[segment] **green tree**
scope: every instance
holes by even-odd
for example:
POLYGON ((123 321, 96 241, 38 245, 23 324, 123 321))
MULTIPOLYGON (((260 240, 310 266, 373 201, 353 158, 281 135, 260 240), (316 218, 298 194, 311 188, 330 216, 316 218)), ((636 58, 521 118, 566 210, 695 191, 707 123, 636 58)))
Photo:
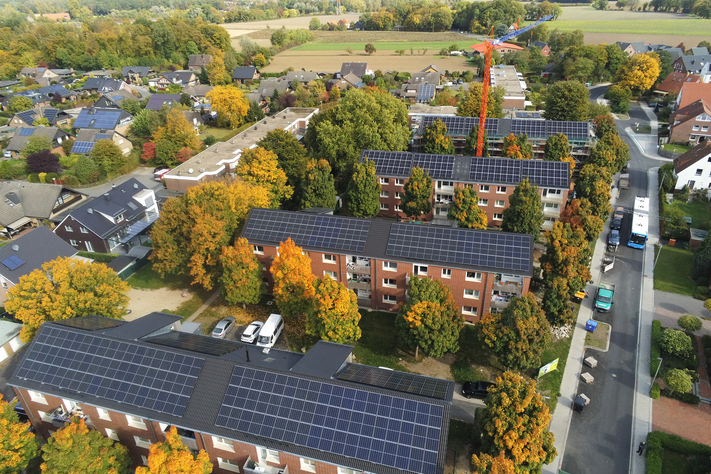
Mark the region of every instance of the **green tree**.
POLYGON ((610 187, 612 180, 611 175, 607 168, 601 167, 594 164, 587 164, 581 168, 576 185, 576 189, 579 196, 590 200, 592 213, 601 218, 606 218, 611 211, 610 198, 610 187))
POLYGON ((262 279, 262 264, 257 260, 246 238, 238 237, 233 246, 223 246, 220 258, 223 272, 220 278, 220 284, 225 301, 229 304, 247 303, 252 304, 258 304, 264 292, 264 285, 262 279))
POLYGON ((632 96, 630 89, 616 85, 612 85, 607 90, 605 94, 605 98, 608 99, 610 106, 612 112, 616 113, 625 114, 629 111, 630 105, 630 100, 632 96))
POLYGON ((364 48, 366 53, 369 55, 371 55, 377 51, 375 47, 372 43, 367 43, 364 48))
POLYGON ((544 151, 544 159, 547 161, 561 161, 571 155, 571 147, 566 135, 560 133, 552 135, 546 140, 544 151))
POLYGON ((16 96, 11 97, 8 104, 7 111, 14 114, 23 111, 32 109, 34 105, 32 100, 30 98, 18 95, 14 95, 16 96))
POLYGON ((459 349, 459 333, 465 324, 449 288, 439 280, 435 280, 413 276, 409 284, 408 299, 399 312, 396 323, 400 338, 408 347, 421 348, 426 356, 438 358, 447 353, 456 353, 459 349))
POLYGON ((554 277, 546 286, 542 302, 542 306, 546 316, 551 326, 556 327, 568 326, 574 322, 575 315, 570 306, 570 299, 571 295, 567 280, 561 277, 554 277))
MULTIPOLYGON (((467 136, 465 140, 465 147, 462 153, 466 156, 477 156, 477 148, 479 128, 477 124, 476 126, 472 127, 467 136)), ((482 157, 489 157, 488 142, 488 137, 485 129, 484 131, 482 149, 482 157)))
POLYGON ((366 158, 364 162, 355 164, 351 180, 349 181, 346 193, 348 200, 348 207, 350 212, 357 217, 372 217, 378 214, 380 205, 379 197, 381 189, 378 179, 375 174, 375 163, 366 158))
POLYGON ((625 61, 627 58, 626 54, 622 51, 619 45, 615 43, 604 46, 607 53, 607 60, 605 68, 608 75, 610 76, 614 76, 619 68, 625 61))
POLYGON ((42 448, 44 462, 41 467, 42 472, 60 473, 79 472, 91 474, 103 474, 107 473, 126 474, 130 473, 131 461, 126 447, 104 436, 98 431, 89 429, 83 420, 75 417, 62 428, 56 431, 42 448))
POLYGON ((684 370, 675 368, 669 371, 665 379, 667 389, 673 392, 684 394, 690 392, 693 387, 693 381, 691 376, 684 370))
POLYGON ((557 455, 554 445, 554 435, 547 428, 552 418, 541 396, 536 390, 536 381, 526 379, 515 372, 506 372, 496 379, 496 386, 491 388, 485 402, 486 407, 481 418, 482 443, 481 454, 473 456, 472 462, 479 473, 490 472, 483 469, 497 456, 512 462, 516 474, 540 473, 543 465, 551 463, 557 455))
POLYGON ((314 17, 310 20, 309 25, 309 30, 320 30, 321 26, 321 23, 319 19, 320 18, 314 17))
POLYGON ((690 273, 691 278, 695 281, 701 278, 708 279, 711 274, 711 234, 708 234, 694 253, 692 267, 690 273))
POLYGON ((609 114, 595 116, 592 121, 596 136, 599 139, 608 134, 617 134, 616 125, 614 118, 609 114))
POLYGON ((703 326, 703 324, 700 318, 696 316, 690 315, 685 315, 678 318, 678 325, 683 329, 690 332, 695 332, 701 330, 703 326))
POLYGON ((583 84, 577 81, 559 81, 549 87, 546 96, 544 116, 546 120, 573 121, 587 121, 588 117, 588 110, 589 92, 583 84))
POLYGON ((28 140, 26 144, 21 153, 24 158, 26 158, 31 155, 46 150, 52 150, 52 142, 48 138, 41 136, 31 136, 28 140))
POLYGON ((582 198, 572 200, 561 213, 559 220, 564 223, 569 223, 574 228, 582 230, 586 236, 586 240, 591 243, 597 240, 604 227, 604 220, 593 213, 592 205, 588 199, 582 198))
POLYGON ((127 295, 129 287, 115 272, 102 263, 87 263, 70 258, 59 258, 43 264, 41 269, 36 269, 19 279, 19 283, 8 290, 7 294, 8 300, 5 304, 5 309, 23 323, 21 338, 24 342, 29 342, 45 321, 55 321, 97 314, 108 318, 121 319, 126 313, 126 309, 129 299, 127 295))
POLYGON ((292 239, 288 238, 286 242, 280 243, 279 252, 272 263, 270 270, 274 280, 273 293, 281 313, 284 317, 293 321, 301 318, 307 314, 312 308, 315 289, 313 284, 315 278, 311 269, 311 259, 304 253, 302 248, 295 245, 292 239))
POLYGON ((419 219, 421 215, 425 215, 430 213, 432 209, 432 201, 431 203, 433 188, 432 183, 432 179, 425 170, 419 167, 414 167, 408 180, 405 184, 403 190, 404 191, 401 200, 401 204, 403 211, 407 216, 419 219))
POLYGON ((305 148, 293 134, 281 129, 276 129, 268 132, 265 137, 258 142, 258 146, 263 148, 276 154, 279 166, 286 174, 288 183, 294 190, 292 201, 302 195, 302 182, 309 159, 305 148))
POLYGON ((447 126, 439 119, 438 119, 426 127, 425 128, 422 138, 422 149, 424 153, 447 155, 453 155, 455 152, 454 145, 451 137, 447 133, 447 126))
POLYGON ((482 341, 490 347, 502 363, 508 368, 517 370, 538 367, 541 363, 541 355, 551 342, 551 336, 550 325, 543 311, 536 301, 535 297, 531 292, 522 297, 514 297, 506 308, 500 313, 484 315, 480 322, 482 341))
POLYGON ((288 38, 285 29, 282 28, 274 31, 271 36, 270 41, 273 46, 280 47, 286 43, 288 38))
MULTIPOLYGON (((481 83, 471 83, 468 92, 460 101, 457 108, 457 115, 468 117, 479 117, 481 109, 481 102, 483 87, 481 83)), ((503 118, 503 99, 505 91, 501 86, 489 87, 487 106, 487 118, 503 118)))
POLYGON ((301 208, 306 209, 316 207, 322 207, 331 209, 335 209, 337 201, 337 196, 335 188, 334 181, 330 166, 326 160, 311 160, 307 165, 305 174, 302 185, 301 208))
POLYGON ((486 213, 478 207, 478 196, 476 190, 468 188, 459 188, 455 189, 453 202, 448 211, 448 218, 457 221, 457 226, 460 227, 476 229, 486 229, 488 221, 486 213))
POLYGON ((685 360, 693 356, 694 350, 691 337, 682 331, 671 328, 666 328, 662 333, 659 343, 663 352, 669 355, 685 360))
POLYGON ((10 404, 3 400, 3 395, 0 393, 0 474, 9 474, 23 471, 31 460, 39 454, 39 444, 35 438, 34 434, 28 430, 30 426, 29 422, 21 423, 17 414, 14 410, 15 404, 10 404))
POLYGON ((543 214, 541 201, 537 186, 531 184, 527 177, 517 186, 512 194, 509 198, 509 207, 503 210, 503 218, 502 229, 505 231, 532 235, 537 236, 543 223, 543 214))
POLYGON ((540 262, 543 273, 543 277, 549 287, 554 286, 561 287, 567 285, 569 295, 584 289, 591 276, 589 265, 592 252, 583 229, 573 228, 570 224, 559 222, 554 223, 552 230, 545 233, 545 245, 546 251, 540 258, 540 262), (556 278, 562 278, 565 282, 556 282, 556 278))
POLYGON ((92 159, 85 155, 79 155, 74 166, 74 170, 79 181, 83 184, 89 184, 95 182, 100 178, 101 172, 97 164, 92 159))
POLYGON ((119 171, 126 163, 126 158, 117 144, 110 139, 103 139, 95 142, 94 146, 88 155, 97 163, 104 176, 110 176, 119 171))
POLYGON ((129 128, 130 134, 140 137, 149 137, 160 127, 165 125, 166 121, 165 116, 159 112, 151 110, 141 109, 134 117, 134 119, 129 128))
POLYGON ((342 344, 360 339, 361 335, 359 324, 361 316, 358 310, 357 297, 353 291, 326 275, 321 279, 315 281, 315 295, 313 299, 313 304, 307 314, 306 323, 306 333, 320 337, 323 340, 342 344))

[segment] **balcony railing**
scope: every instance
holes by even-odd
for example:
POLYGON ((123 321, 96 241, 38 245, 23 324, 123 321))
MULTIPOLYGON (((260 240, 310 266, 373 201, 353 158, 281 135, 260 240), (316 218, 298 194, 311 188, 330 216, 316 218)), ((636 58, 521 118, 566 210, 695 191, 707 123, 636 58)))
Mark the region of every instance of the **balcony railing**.
POLYGON ((491 299, 491 308, 500 309, 507 307, 510 302, 511 298, 510 296, 498 295, 493 295, 491 299))
POLYGON ((371 283, 367 281, 352 280, 348 280, 347 285, 348 288, 351 289, 367 290, 371 290, 371 283))
POLYGON ((283 468, 278 468, 266 465, 265 463, 260 464, 251 460, 251 456, 249 456, 243 468, 244 472, 247 474, 288 474, 288 465, 283 468))
POLYGON ((48 415, 54 425, 58 427, 64 427, 64 424, 70 422, 71 419, 77 417, 85 421, 86 425, 91 427, 93 426, 88 416, 83 413, 80 407, 77 407, 69 413, 61 404, 48 415))
POLYGON ((510 283, 494 282, 493 289, 501 292, 508 293, 512 293, 516 295, 520 296, 522 292, 522 286, 514 283, 510 283))
POLYGON ((352 273, 356 273, 360 274, 369 275, 371 274, 371 268, 370 266, 360 265, 355 264, 355 263, 350 262, 348 263, 347 264, 347 271, 352 273))

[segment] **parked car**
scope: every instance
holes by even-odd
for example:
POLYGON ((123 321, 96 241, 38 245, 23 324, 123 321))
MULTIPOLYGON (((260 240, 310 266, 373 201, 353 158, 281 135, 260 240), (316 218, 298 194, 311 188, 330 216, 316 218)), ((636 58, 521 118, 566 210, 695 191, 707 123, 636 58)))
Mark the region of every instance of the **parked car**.
POLYGON ((11 158, 12 156, 11 152, 9 150, 5 150, 7 151, 4 151, 4 155, 2 155, 6 158, 11 158))
POLYGON ((620 230, 624 216, 624 209, 622 206, 618 206, 615 210, 612 220, 611 225, 611 229, 616 230, 620 230))
POLYGON ((235 318, 231 316, 227 316, 227 317, 219 321, 214 329, 212 333, 212 337, 224 339, 229 330, 233 327, 236 322, 235 318))
POLYGON ((171 171, 171 168, 167 166, 159 166, 154 169, 154 180, 157 181, 162 181, 167 173, 171 171))
POLYGON ((488 388, 496 385, 495 383, 489 382, 476 381, 474 382, 464 382, 462 389, 462 395, 467 398, 485 398, 488 393, 488 388))
POLYGON ((251 344, 256 342, 256 340, 259 335, 260 331, 264 325, 264 323, 260 321, 254 321, 247 326, 241 336, 240 341, 251 344))
POLYGON ((619 246, 620 242, 620 234, 619 230, 614 229, 608 234, 608 238, 607 242, 608 246, 612 247, 616 247, 619 246))

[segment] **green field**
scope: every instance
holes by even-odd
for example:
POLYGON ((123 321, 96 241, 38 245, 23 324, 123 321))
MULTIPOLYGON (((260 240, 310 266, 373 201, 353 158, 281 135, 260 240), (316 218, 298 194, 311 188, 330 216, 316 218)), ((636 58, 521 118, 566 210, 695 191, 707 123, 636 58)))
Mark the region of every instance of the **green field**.
POLYGON ((663 35, 674 35, 709 36, 711 29, 711 21, 702 19, 663 19, 655 20, 651 14, 647 18, 638 20, 583 21, 554 21, 549 24, 549 30, 557 29, 563 31, 581 30, 585 32, 598 33, 648 34, 663 35))
MULTIPOLYGON (((689 274, 693 261, 693 254, 691 251, 668 246, 663 246, 654 269, 654 289, 689 296, 693 296, 696 289, 695 283, 689 278, 689 274)), ((660 251, 655 248, 655 256, 660 251)))
MULTIPOLYGON (((430 52, 437 52, 443 48, 447 48, 453 44, 457 44, 461 50, 470 50, 469 45, 480 43, 480 41, 473 39, 467 43, 439 42, 372 42, 377 51, 393 51, 403 49, 406 51, 406 55, 410 55, 410 48, 415 49, 415 55, 417 55, 419 50, 427 49, 430 52)), ((309 42, 297 47, 290 49, 290 51, 344 51, 349 47, 359 52, 364 50, 366 43, 325 43, 309 42)))

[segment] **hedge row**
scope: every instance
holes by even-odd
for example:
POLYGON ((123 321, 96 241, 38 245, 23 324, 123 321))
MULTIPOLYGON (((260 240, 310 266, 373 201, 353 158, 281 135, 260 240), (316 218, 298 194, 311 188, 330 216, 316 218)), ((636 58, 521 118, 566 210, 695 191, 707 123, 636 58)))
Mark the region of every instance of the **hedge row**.
POLYGON ((652 377, 656 374, 660 364, 659 357, 661 357, 661 348, 659 343, 662 333, 662 329, 660 320, 653 320, 652 328, 651 347, 651 351, 650 374, 652 377))
POLYGON ((665 397, 676 399, 689 404, 695 405, 699 405, 700 401, 699 397, 692 393, 681 393, 664 388, 661 392, 665 397))
POLYGON ((94 252, 80 251, 78 253, 79 256, 92 259, 96 262, 103 263, 108 263, 112 261, 120 255, 116 254, 110 254, 94 252))
POLYGON ((648 435, 647 442, 646 467, 646 474, 662 474, 663 470, 663 466, 664 450, 667 449, 683 455, 698 455, 711 456, 711 446, 693 442, 672 434, 656 431, 654 431, 648 435))

